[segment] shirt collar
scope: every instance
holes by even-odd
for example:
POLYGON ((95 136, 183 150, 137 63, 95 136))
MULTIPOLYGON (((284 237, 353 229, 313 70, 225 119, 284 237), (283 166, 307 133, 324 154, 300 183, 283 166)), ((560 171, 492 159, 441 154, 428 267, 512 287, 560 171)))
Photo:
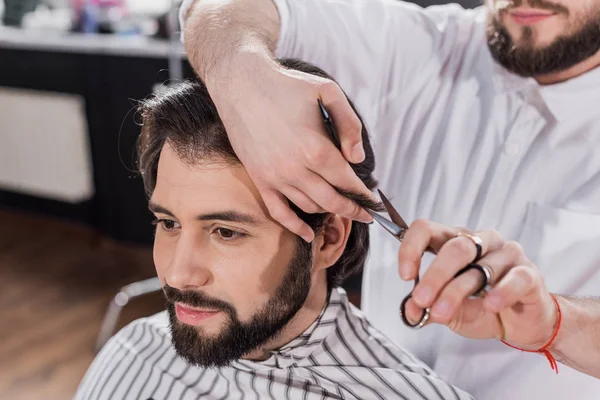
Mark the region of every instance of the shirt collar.
POLYGON ((600 66, 582 75, 560 83, 549 85, 539 85, 535 79, 522 77, 508 71, 492 58, 493 68, 493 81, 496 93, 510 93, 530 91, 537 92, 550 112, 557 121, 565 120, 584 115, 589 115, 598 109, 598 104, 600 100, 600 66))
POLYGON ((579 76, 560 83, 550 85, 540 86, 539 89, 540 94, 549 109, 558 121, 572 119, 581 116, 598 114, 600 99, 600 66, 579 76))
POLYGON ((316 350, 320 348, 324 340, 335 330, 336 322, 346 311, 347 307, 342 306, 348 301, 345 291, 341 288, 334 288, 331 291, 327 302, 319 315, 309 328, 300 335, 279 349, 272 352, 270 357, 266 360, 262 361, 238 360, 233 363, 235 367, 246 370, 266 370, 274 368, 288 368, 294 365, 300 360, 304 359, 309 356, 316 350))
MULTIPOLYGON (((532 78, 525 78, 510 72, 502 66, 494 59, 490 53, 490 57, 492 61, 493 81, 494 86, 497 93, 511 93, 520 91, 532 87, 537 86, 537 82, 532 78)), ((487 51, 490 52, 488 47, 487 51)))

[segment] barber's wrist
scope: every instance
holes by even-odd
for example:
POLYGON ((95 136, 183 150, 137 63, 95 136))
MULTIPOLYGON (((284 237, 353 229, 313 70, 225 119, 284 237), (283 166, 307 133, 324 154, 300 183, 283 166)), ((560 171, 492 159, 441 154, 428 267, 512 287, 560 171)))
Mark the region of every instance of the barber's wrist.
POLYGON ((260 73, 268 70, 273 70, 280 67, 271 55, 268 49, 257 44, 250 43, 241 46, 237 49, 229 54, 225 54, 217 60, 213 61, 212 65, 205 69, 204 76, 201 76, 214 100, 221 96, 230 96, 231 93, 238 92, 248 85, 249 80, 257 79, 265 74, 260 73))
POLYGON ((562 296, 553 294, 560 308, 562 316, 561 326, 559 328, 556 336, 548 348, 548 351, 555 357, 557 361, 564 361, 563 354, 566 347, 569 336, 570 325, 571 304, 569 300, 562 296))

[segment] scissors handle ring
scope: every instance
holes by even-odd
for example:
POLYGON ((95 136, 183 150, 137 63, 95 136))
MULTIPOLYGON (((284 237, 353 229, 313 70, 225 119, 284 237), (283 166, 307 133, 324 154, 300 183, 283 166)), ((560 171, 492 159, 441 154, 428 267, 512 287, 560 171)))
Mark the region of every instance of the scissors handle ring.
MULTIPOLYGON (((423 327, 428 321, 430 317, 430 308, 424 309, 421 317, 419 321, 415 324, 411 324, 408 320, 406 316, 406 305, 408 301, 412 296, 412 290, 403 300, 400 305, 399 313, 402 320, 405 325, 411 328, 415 329, 419 329, 423 327)), ((417 277, 414 282, 413 291, 419 281, 419 277, 417 277)))
POLYGON ((458 237, 462 236, 468 238, 476 247, 476 255, 472 263, 475 263, 481 259, 482 255, 482 240, 479 236, 471 234, 464 232, 460 232, 455 236, 458 237))

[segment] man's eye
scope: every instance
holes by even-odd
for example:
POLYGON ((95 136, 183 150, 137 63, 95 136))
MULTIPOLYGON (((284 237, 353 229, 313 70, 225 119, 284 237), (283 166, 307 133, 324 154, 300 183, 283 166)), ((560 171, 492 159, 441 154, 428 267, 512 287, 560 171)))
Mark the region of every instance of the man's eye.
POLYGON ((216 231, 222 239, 230 241, 238 239, 246 236, 246 234, 228 229, 226 228, 218 228, 214 231, 216 231))
POLYGON ((159 225, 163 230, 167 232, 171 232, 176 229, 179 228, 179 224, 176 222, 172 220, 166 219, 159 219, 154 222, 155 225, 159 225))

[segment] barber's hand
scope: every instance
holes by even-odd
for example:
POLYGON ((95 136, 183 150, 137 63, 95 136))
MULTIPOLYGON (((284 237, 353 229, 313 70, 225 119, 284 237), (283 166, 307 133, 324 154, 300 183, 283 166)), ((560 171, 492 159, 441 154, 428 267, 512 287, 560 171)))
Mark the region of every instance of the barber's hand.
POLYGON ((411 323, 419 321, 423 308, 431 307, 430 322, 443 324, 462 336, 478 339, 496 338, 505 340, 516 346, 529 350, 537 350, 550 339, 557 321, 556 306, 537 267, 527 258, 519 243, 504 240, 498 232, 491 230, 472 232, 465 229, 451 227, 424 220, 417 220, 408 228, 399 252, 399 271, 402 278, 408 280, 417 277, 423 252, 430 246, 437 252, 435 259, 422 277, 406 307, 407 317, 411 323), (456 236, 460 232, 478 235, 482 240, 482 257, 476 264, 488 267, 492 274, 491 282, 492 290, 482 297, 470 297, 482 284, 485 278, 480 270, 472 269, 454 279, 456 273, 475 259, 477 249, 475 243, 466 236, 456 236))
POLYGON ((272 217, 288 229, 310 242, 314 237, 314 233, 289 207, 287 198, 307 213, 330 212, 352 219, 370 223, 371 217, 355 203, 338 193, 334 187, 374 197, 353 171, 347 161, 359 164, 365 157, 361 137, 361 124, 338 85, 329 80, 296 71, 285 69, 270 58, 254 54, 239 53, 226 71, 205 79, 207 86, 224 124, 233 147, 259 191, 272 217), (320 97, 335 121, 342 146, 342 154, 338 151, 326 133, 317 103, 320 97))

